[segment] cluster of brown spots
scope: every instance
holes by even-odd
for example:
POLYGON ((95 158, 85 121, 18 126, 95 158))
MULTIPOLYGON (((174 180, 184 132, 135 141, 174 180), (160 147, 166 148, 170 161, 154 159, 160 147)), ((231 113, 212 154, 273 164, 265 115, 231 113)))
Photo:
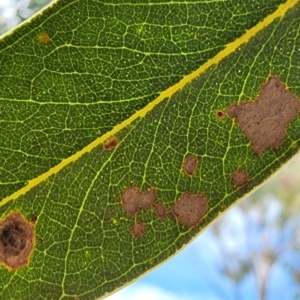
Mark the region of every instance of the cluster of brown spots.
MULTIPOLYGON (((124 209, 129 216, 136 217, 137 213, 142 209, 148 209, 153 208, 158 218, 165 218, 168 212, 164 204, 155 202, 156 198, 156 189, 151 188, 147 191, 142 191, 135 187, 128 187, 123 191, 121 198, 121 203, 124 209)), ((133 227, 131 231, 132 236, 135 238, 141 237, 144 233, 145 229, 145 224, 140 222, 136 222, 133 227)))
POLYGON ((160 203, 155 203, 154 206, 154 210, 158 218, 165 218, 167 214, 167 210, 164 204, 160 203))
POLYGON ((215 114, 216 116, 216 118, 220 119, 224 119, 226 115, 226 113, 222 110, 217 110, 215 114))
POLYGON ((111 138, 103 143, 103 149, 107 151, 110 150, 115 149, 118 144, 118 140, 114 137, 112 138, 111 138))
POLYGON ((147 209, 152 207, 155 201, 156 195, 156 191, 153 187, 147 191, 141 191, 137 188, 133 187, 128 187, 123 193, 121 198, 121 202, 124 209, 127 213, 128 215, 133 216, 141 209, 147 209))
MULTIPOLYGON (((178 220, 178 222, 189 227, 194 227, 198 225, 203 217, 206 213, 208 208, 207 200, 205 196, 201 194, 194 194, 185 192, 181 196, 179 200, 175 203, 171 210, 172 215, 178 220)), ((135 217, 140 209, 150 209, 152 206, 157 217, 161 219, 166 217, 168 213, 169 213, 164 204, 155 202, 156 194, 156 190, 152 188, 144 192, 135 187, 129 187, 122 193, 121 202, 125 211, 126 211, 128 215, 135 217)), ((131 231, 132 237, 137 238, 143 236, 145 229, 145 224, 141 222, 137 221, 133 226, 131 231)))
POLYGON ((1 221, 0 226, 0 262, 10 269, 17 269, 23 267, 27 265, 34 246, 34 226, 23 218, 20 213, 14 212, 1 221))
POLYGON ((244 133, 250 141, 254 152, 260 155, 264 151, 269 148, 278 148, 283 142, 286 135, 286 126, 299 114, 300 106, 300 102, 297 97, 287 90, 279 78, 275 76, 271 76, 266 83, 262 85, 259 97, 254 101, 246 102, 239 105, 235 104, 229 106, 228 111, 227 110, 229 117, 234 118, 241 128, 244 133))
POLYGON ((198 164, 198 158, 196 156, 192 155, 189 155, 185 157, 183 164, 183 169, 186 175, 191 177, 192 176, 193 176, 197 168, 198 164))
POLYGON ((50 36, 49 38, 48 34, 44 33, 39 35, 39 39, 40 43, 45 44, 47 44, 50 40, 50 36))
POLYGON ((232 176, 232 180, 234 185, 239 188, 244 186, 249 183, 250 180, 248 175, 246 171, 242 170, 237 170, 232 176))
POLYGON ((131 233, 133 238, 139 238, 143 236, 145 229, 145 224, 141 222, 138 222, 134 224, 132 228, 131 233))
POLYGON ((172 209, 172 214, 180 223, 189 227, 194 227, 198 225, 205 214, 208 208, 207 204, 207 200, 205 196, 201 194, 193 194, 185 192, 175 204, 172 209))

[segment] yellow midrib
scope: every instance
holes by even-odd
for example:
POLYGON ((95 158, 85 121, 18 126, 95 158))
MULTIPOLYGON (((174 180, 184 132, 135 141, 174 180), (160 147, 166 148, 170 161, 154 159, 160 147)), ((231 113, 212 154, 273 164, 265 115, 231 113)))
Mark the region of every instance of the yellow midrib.
POLYGON ((121 123, 117 125, 111 130, 95 140, 87 146, 73 155, 65 159, 60 163, 46 172, 35 178, 29 181, 27 185, 9 196, 8 196, 1 201, 0 206, 2 206, 11 200, 15 199, 24 194, 40 183, 44 181, 52 175, 58 172, 66 166, 80 158, 84 154, 89 152, 94 148, 102 144, 109 138, 123 129, 139 117, 143 117, 157 105, 165 99, 171 97, 176 92, 184 87, 188 83, 203 73, 214 64, 216 64, 239 48, 243 44, 247 42, 259 32, 267 26, 271 24, 276 18, 282 18, 288 10, 295 6, 300 0, 289 0, 285 3, 280 5, 276 11, 268 16, 263 20, 249 30, 243 35, 234 41, 226 45, 227 46, 214 57, 210 59, 195 71, 185 77, 179 82, 173 86, 162 92, 159 96, 146 106, 121 123))

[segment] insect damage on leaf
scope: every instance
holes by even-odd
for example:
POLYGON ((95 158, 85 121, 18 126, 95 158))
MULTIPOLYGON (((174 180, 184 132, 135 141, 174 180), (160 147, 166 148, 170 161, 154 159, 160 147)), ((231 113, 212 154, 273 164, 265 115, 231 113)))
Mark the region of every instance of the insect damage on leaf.
POLYGON ((188 176, 192 177, 194 174, 197 168, 198 164, 198 158, 196 156, 192 155, 187 155, 189 156, 186 156, 183 163, 183 167, 184 173, 188 176))
POLYGON ((287 90, 281 80, 275 76, 271 76, 261 88, 260 94, 256 100, 229 106, 227 113, 228 112, 229 117, 234 118, 244 133, 250 141, 254 152, 259 155, 269 148, 278 148, 283 142, 286 135, 286 126, 299 114, 300 106, 300 102, 297 97, 287 90))
POLYGON ((246 171, 242 170, 238 170, 233 174, 232 179, 234 185, 239 188, 244 186, 249 183, 250 180, 248 175, 246 171))
POLYGON ((103 149, 109 151, 107 150, 111 150, 115 148, 116 148, 116 147, 118 144, 118 140, 114 137, 112 138, 111 138, 103 143, 103 149))
POLYGON ((131 235, 132 233, 132 237, 137 238, 139 238, 143 236, 145 229, 145 224, 141 222, 138 222, 134 224, 132 228, 131 235))
POLYGON ((164 204, 160 203, 155 203, 154 206, 154 210, 158 218, 165 218, 167 213, 167 210, 164 204))
POLYGON ((185 192, 175 204, 172 209, 172 214, 180 223, 189 227, 194 227, 198 225, 205 214, 208 208, 207 204, 207 200, 205 196, 201 194, 193 194, 185 192))
POLYGON ((146 209, 152 207, 155 201, 156 197, 156 191, 153 187, 147 191, 141 191, 137 188, 133 187, 128 187, 123 193, 121 197, 121 203, 124 209, 127 213, 128 215, 133 216, 141 209, 146 209))
POLYGON ((45 44, 47 44, 50 40, 50 36, 49 38, 48 34, 44 33, 39 35, 39 39, 40 43, 45 44))
POLYGON ((34 246, 34 226, 23 218, 19 212, 13 212, 8 216, 0 222, 0 262, 10 269, 17 269, 23 267, 27 265, 34 246))

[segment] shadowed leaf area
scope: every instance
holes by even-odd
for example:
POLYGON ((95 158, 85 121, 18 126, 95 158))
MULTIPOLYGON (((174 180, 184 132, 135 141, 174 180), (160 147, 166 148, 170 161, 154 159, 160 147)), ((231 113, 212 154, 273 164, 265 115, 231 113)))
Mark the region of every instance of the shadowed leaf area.
MULTIPOLYGON (((264 181, 299 151, 300 137, 299 99, 300 23, 300 4, 295 1, 195 1, 189 2, 60 0, 0 40, 0 104, 1 138, 0 179, 1 187, 0 260, 0 299, 94 299, 103 297, 135 279, 173 255, 194 238, 223 212, 264 181), (11 267, 1 253, 10 246, 19 256, 24 246, 28 257, 11 267), (18 243, 6 243, 12 236, 18 243), (10 225, 16 220, 20 226, 10 225)), ((20 257, 8 258, 17 262, 20 257)))

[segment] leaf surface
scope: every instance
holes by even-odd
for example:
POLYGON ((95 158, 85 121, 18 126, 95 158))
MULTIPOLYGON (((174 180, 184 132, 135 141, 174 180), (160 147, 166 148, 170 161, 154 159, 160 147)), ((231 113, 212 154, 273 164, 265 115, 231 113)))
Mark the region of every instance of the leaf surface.
MULTIPOLYGON (((249 140, 238 120, 227 115, 227 109, 233 104, 239 104, 258 99, 269 78, 279 78, 287 92, 299 101, 300 21, 300 5, 298 1, 265 1, 121 2, 88 0, 68 1, 61 0, 49 7, 30 21, 2 38, 0 45, 0 80, 1 160, 1 202, 0 211, 3 220, 13 211, 19 211, 35 228, 34 247, 27 266, 8 271, 4 263, 0 270, 0 284, 1 298, 30 299, 95 299, 122 287, 174 254, 197 235, 222 213, 241 198, 263 182, 298 151, 300 136, 299 108, 286 126, 286 135, 279 147, 266 149, 261 154, 253 151, 253 140, 249 140), (204 216, 191 222, 190 214, 187 219, 182 205, 173 206, 180 199, 202 202, 203 206, 196 206, 204 216), (128 201, 132 206, 138 198, 137 213, 129 213, 125 205, 126 191, 131 193, 128 201), (166 217, 156 213, 157 204, 166 208, 166 217), (193 157, 187 169, 186 158, 193 157)), ((0 246, 6 236, 0 226, 0 246)), ((279 116, 277 111, 270 118, 279 116)))

